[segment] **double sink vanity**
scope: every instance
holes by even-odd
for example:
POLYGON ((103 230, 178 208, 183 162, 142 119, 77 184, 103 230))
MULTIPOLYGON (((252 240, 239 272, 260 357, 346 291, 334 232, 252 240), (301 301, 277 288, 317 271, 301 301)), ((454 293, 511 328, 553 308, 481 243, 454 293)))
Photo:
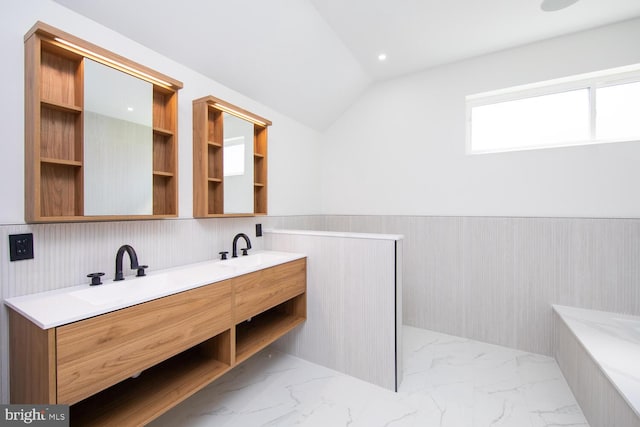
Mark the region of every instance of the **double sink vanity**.
POLYGON ((73 425, 141 425, 147 423, 190 396, 303 322, 306 317, 306 257, 300 254, 271 251, 260 251, 250 255, 224 260, 208 261, 152 273, 144 277, 130 277, 123 281, 108 281, 99 286, 82 285, 8 299, 10 326, 11 399, 13 403, 48 404, 70 404, 73 425))
MULTIPOLYGON (((102 273, 90 273, 91 284, 5 299, 9 314, 11 404, 70 404, 73 425, 145 425, 306 320, 306 257, 300 254, 270 251, 247 254, 251 246, 247 235, 241 234, 248 246, 238 258, 234 238, 232 258, 194 264, 146 274, 132 247, 126 244, 118 250, 114 280, 102 283, 102 273), (122 263, 126 251, 138 276, 124 278, 122 263)), ((25 34, 25 223, 49 223, 178 218, 178 94, 183 82, 39 21, 25 34)), ((211 95, 193 100, 193 218, 267 215, 267 130, 271 121, 211 95)))

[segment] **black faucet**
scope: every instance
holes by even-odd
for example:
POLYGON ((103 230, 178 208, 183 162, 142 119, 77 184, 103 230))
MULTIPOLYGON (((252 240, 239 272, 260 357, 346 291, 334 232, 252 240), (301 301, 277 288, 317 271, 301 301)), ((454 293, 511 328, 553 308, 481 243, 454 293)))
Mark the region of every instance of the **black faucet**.
POLYGON ((246 248, 242 248, 243 256, 248 255, 247 251, 252 248, 251 243, 248 236, 243 233, 239 233, 234 237, 233 241, 232 252, 232 256, 233 258, 238 257, 237 252, 237 243, 239 239, 239 238, 243 238, 248 246, 246 248))
POLYGON ((123 267, 122 268, 124 254, 125 252, 129 255, 130 261, 130 269, 137 269, 137 273, 136 276, 140 277, 145 276, 145 269, 148 268, 148 265, 139 265, 137 255, 135 251, 132 246, 128 245, 122 245, 118 250, 116 255, 115 276, 114 281, 119 281, 124 280, 123 267))

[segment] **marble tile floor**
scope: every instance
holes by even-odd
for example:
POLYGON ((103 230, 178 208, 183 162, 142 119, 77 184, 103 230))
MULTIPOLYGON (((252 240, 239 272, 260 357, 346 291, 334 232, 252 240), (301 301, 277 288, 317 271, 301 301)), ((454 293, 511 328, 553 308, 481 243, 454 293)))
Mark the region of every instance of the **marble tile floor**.
POLYGON ((271 349, 266 349, 153 422, 152 427, 181 427, 222 426, 229 427, 274 426, 371 427, 375 426, 404 427, 412 426, 463 427, 525 427, 588 426, 586 421, 554 359, 543 356, 412 327, 405 326, 403 330, 404 376, 398 394, 332 370, 271 349))

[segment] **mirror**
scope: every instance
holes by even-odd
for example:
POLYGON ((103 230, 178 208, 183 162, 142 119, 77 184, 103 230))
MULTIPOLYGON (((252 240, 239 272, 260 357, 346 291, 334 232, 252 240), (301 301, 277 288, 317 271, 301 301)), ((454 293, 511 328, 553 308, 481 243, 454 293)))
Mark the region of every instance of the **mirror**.
POLYGON ((84 215, 151 215, 153 210, 153 84, 89 59, 85 59, 84 71, 84 215))
POLYGON ((254 125, 250 122, 225 112, 223 112, 223 153, 224 197, 224 214, 252 214, 254 210, 254 174, 253 151, 254 125))

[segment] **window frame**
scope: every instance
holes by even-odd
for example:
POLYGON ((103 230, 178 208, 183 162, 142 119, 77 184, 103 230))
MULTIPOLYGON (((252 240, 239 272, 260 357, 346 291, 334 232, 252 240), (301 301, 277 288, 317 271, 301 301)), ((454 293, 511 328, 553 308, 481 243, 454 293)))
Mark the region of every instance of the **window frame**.
POLYGON ((619 67, 528 84, 465 96, 465 125, 466 129, 465 144, 466 155, 485 154, 533 150, 621 142, 640 141, 640 137, 596 139, 596 89, 612 86, 640 82, 640 63, 627 66, 619 67), (471 137, 472 131, 472 109, 476 107, 565 92, 579 89, 587 89, 589 94, 589 140, 575 141, 569 143, 481 150, 473 150, 471 137))

